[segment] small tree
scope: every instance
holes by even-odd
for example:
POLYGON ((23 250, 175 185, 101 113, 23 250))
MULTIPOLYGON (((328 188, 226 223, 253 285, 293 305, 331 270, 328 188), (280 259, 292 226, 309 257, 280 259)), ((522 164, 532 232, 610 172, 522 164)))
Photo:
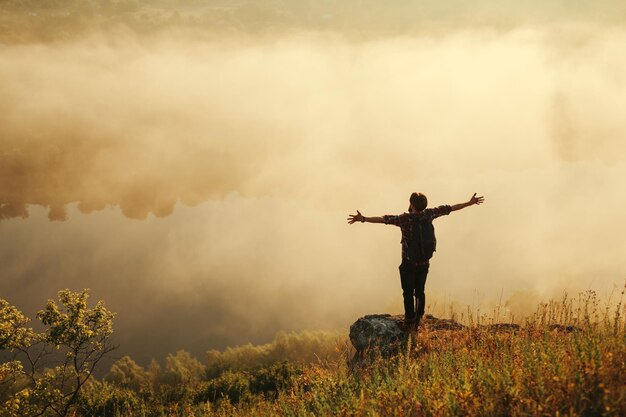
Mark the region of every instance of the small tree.
MULTIPOLYGON (((35 336, 32 329, 25 327, 29 320, 21 312, 5 300, 0 299, 0 351, 18 351, 33 343, 35 336)), ((22 363, 13 356, 10 359, 0 364, 0 404, 0 416, 14 415, 22 408, 21 401, 24 396, 28 397, 28 392, 20 389, 23 384, 24 369, 22 363)))
POLYGON ((64 416, 68 415, 76 401, 80 390, 89 379, 103 357, 114 349, 110 341, 113 331, 112 324, 114 313, 107 310, 101 300, 92 310, 87 307, 88 290, 76 293, 66 289, 58 292, 59 304, 53 300, 49 300, 45 308, 36 314, 46 328, 45 332, 37 334, 24 326, 28 321, 21 313, 4 300, 0 300, 0 311, 2 322, 0 329, 0 349, 12 351, 14 355, 11 360, 3 364, 0 372, 0 383, 6 386, 0 416, 39 416, 49 414, 64 416))
POLYGON ((124 356, 113 364, 108 374, 106 375, 105 380, 119 387, 131 389, 138 393, 143 388, 148 387, 150 382, 148 373, 144 368, 139 365, 129 356, 124 356))

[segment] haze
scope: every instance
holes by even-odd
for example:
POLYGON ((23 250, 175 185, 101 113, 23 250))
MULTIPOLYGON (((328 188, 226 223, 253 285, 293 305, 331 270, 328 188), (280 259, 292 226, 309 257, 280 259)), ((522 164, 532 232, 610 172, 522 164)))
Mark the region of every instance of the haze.
POLYGON ((569 10, 552 1, 525 9, 495 1, 443 12, 432 2, 411 2, 415 20, 401 10, 368 3, 298 7, 288 2, 183 4, 174 23, 162 24, 175 10, 163 2, 133 3, 137 9, 125 13, 76 12, 69 3, 51 11, 16 8, 15 2, 5 2, 0 50, 0 219, 0 294, 31 316, 60 288, 91 288, 92 299, 103 299, 118 315, 115 326, 121 355, 128 353, 141 362, 183 348, 201 356, 208 349, 250 342, 266 342, 279 330, 347 328, 360 314, 401 311, 399 230, 388 225, 346 225, 345 217, 358 209, 366 215, 396 214, 406 210, 411 191, 425 192, 431 205, 462 203, 476 191, 486 196, 487 203, 437 220, 438 250, 426 285, 432 312, 443 314, 450 302, 485 308, 495 300, 509 300, 508 309, 519 315, 532 309, 538 300, 593 288, 605 297, 624 282, 624 222, 626 161, 626 33, 621 2, 581 3, 569 10), (65 31, 50 30, 44 23, 55 21, 67 9, 65 31), (34 23, 20 37, 11 28, 32 18, 34 23), (142 12, 152 16, 152 25, 138 26, 142 12))

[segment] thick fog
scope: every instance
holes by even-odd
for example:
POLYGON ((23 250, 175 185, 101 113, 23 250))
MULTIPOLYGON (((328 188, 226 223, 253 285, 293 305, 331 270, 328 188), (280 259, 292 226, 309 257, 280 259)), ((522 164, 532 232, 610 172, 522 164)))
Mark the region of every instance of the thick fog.
POLYGON ((199 28, 143 34, 122 30, 100 30, 67 40, 5 42, 0 48, 0 250, 0 294, 31 316, 62 288, 90 288, 93 300, 103 299, 117 315, 115 327, 120 350, 142 362, 184 348, 200 356, 206 349, 269 340, 279 330, 347 328, 360 314, 401 311, 399 229, 383 225, 346 223, 346 216, 359 210, 366 216, 402 213, 413 190, 427 194, 431 206, 464 202, 476 191, 487 201, 435 221, 439 245, 427 282, 428 311, 447 315, 450 305, 469 305, 484 312, 500 301, 518 316, 533 309, 539 300, 593 288, 604 298, 624 283, 625 226, 626 128, 626 27, 600 19, 521 20, 506 26, 474 25, 468 17, 463 26, 441 25, 429 30, 383 34, 366 38, 341 30, 295 29, 266 34, 220 32, 207 37, 199 28))

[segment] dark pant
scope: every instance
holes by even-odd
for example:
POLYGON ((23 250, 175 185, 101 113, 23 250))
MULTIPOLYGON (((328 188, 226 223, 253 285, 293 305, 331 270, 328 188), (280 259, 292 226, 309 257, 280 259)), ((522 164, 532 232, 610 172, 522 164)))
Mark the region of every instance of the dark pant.
POLYGON ((429 268, 429 265, 414 265, 403 261, 399 268, 400 269, 401 285, 403 292, 405 315, 405 319, 412 321, 416 319, 415 303, 417 300, 417 319, 419 319, 424 315, 425 301, 425 284, 429 268))

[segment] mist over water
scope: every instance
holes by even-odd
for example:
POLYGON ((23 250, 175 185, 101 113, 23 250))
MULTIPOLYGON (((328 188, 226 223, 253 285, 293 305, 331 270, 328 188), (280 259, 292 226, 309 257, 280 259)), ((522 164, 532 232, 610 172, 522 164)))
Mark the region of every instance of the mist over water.
POLYGON ((4 43, 0 48, 0 219, 0 295, 31 315, 61 288, 91 288, 92 299, 103 299, 118 316, 115 324, 121 355, 127 353, 142 362, 182 348, 200 356, 208 349, 250 342, 266 342, 279 330, 346 328, 363 313, 401 312, 399 229, 387 225, 346 225, 345 217, 358 209, 367 216, 403 213, 413 190, 427 194, 431 206, 464 202, 475 192, 486 195, 486 203, 435 220, 439 245, 426 286, 430 311, 443 312, 451 301, 483 308, 501 297, 517 315, 534 308, 538 300, 591 288, 606 296, 624 281, 625 223, 619 211, 625 206, 626 146, 626 28, 599 20, 555 24, 534 21, 502 28, 466 25, 416 33, 399 33, 358 39, 340 31, 290 30, 258 37, 242 33, 201 38, 196 31, 158 32, 145 37, 121 31, 99 31, 65 41, 4 43))

